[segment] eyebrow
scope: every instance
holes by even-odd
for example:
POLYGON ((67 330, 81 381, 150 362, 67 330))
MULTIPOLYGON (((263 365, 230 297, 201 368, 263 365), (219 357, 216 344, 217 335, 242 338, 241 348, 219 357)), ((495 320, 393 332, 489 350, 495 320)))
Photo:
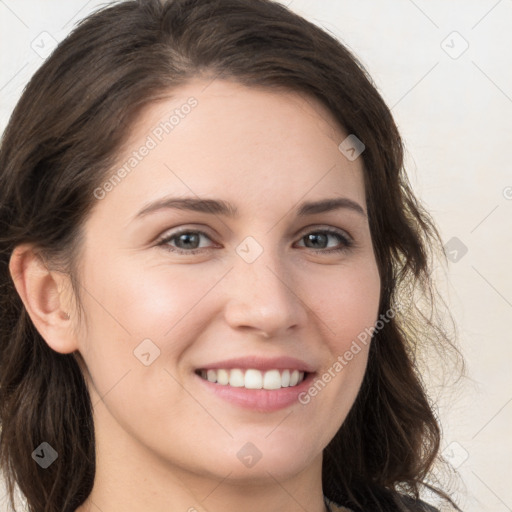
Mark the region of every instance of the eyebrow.
MULTIPOLYGON (((236 218, 239 214, 238 209, 233 205, 223 200, 217 199, 201 199, 190 197, 180 198, 166 197, 146 205, 134 218, 139 218, 163 209, 177 209, 225 216, 231 218, 236 218)), ((355 212, 366 218, 367 215, 359 203, 347 198, 338 198, 340 197, 302 203, 297 210, 297 216, 301 217, 343 209, 347 209, 355 212)))

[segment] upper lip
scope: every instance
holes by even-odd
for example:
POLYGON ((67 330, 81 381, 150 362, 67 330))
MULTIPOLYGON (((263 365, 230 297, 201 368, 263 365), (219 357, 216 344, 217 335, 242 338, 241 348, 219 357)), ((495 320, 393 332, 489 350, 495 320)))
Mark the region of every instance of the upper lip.
POLYGON ((233 358, 212 363, 201 366, 197 369, 205 370, 212 369, 251 369, 266 370, 277 369, 281 370, 288 369, 294 369, 305 372, 314 372, 315 368, 310 364, 302 360, 292 357, 287 356, 272 358, 266 358, 259 356, 244 356, 246 357, 233 358))

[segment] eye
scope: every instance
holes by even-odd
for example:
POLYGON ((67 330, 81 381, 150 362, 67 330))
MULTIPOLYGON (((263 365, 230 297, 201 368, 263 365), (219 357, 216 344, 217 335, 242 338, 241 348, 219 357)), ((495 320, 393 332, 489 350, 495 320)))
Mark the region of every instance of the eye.
POLYGON ((302 237, 301 241, 306 239, 306 243, 313 244, 310 246, 306 245, 306 248, 310 248, 317 253, 335 253, 345 251, 353 247, 354 243, 350 238, 340 231, 332 229, 318 229, 320 230, 311 231, 302 237), (329 237, 337 239, 341 246, 332 248, 328 248, 329 244, 329 237), (324 244, 328 244, 325 248, 321 248, 324 244))
POLYGON ((176 252, 180 254, 195 254, 203 251, 205 248, 199 246, 201 237, 204 237, 211 240, 207 234, 201 231, 191 230, 184 230, 171 234, 159 241, 158 245, 163 247, 173 252, 176 252), (176 241, 177 247, 169 244, 173 241, 176 241))
MULTIPOLYGON (((302 236, 300 240, 306 240, 307 245, 303 246, 317 253, 335 253, 345 251, 354 246, 353 240, 342 232, 337 230, 324 228, 309 232, 302 236), (339 247, 329 248, 329 238, 338 240, 339 247), (324 248, 320 247, 327 244, 324 248)), ((159 241, 156 245, 164 247, 167 250, 181 254, 196 254, 212 248, 212 246, 201 246, 201 237, 212 240, 207 234, 201 231, 189 229, 170 234, 159 241)))

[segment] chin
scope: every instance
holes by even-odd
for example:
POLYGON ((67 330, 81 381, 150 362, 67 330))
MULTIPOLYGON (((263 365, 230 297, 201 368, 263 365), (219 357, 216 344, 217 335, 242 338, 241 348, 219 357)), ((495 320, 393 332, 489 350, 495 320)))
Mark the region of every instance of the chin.
MULTIPOLYGON (((293 477, 305 470, 309 464, 302 458, 298 458, 296 453, 288 453, 282 451, 275 452, 271 455, 264 455, 252 466, 246 466, 237 459, 235 463, 231 460, 227 461, 223 467, 222 478, 229 474, 229 480, 235 480, 241 483, 246 482, 252 485, 264 484, 268 484, 269 480, 273 480, 283 481, 293 477)), ((216 473, 220 472, 216 467, 216 473)))
POLYGON ((293 434, 283 432, 279 434, 266 432, 267 440, 265 436, 253 437, 251 441, 237 442, 231 456, 226 459, 226 469, 232 472, 231 477, 238 478, 260 478, 264 481, 268 481, 270 475, 280 480, 297 474, 304 470, 322 452, 313 451, 314 447, 312 440, 293 440, 293 434))

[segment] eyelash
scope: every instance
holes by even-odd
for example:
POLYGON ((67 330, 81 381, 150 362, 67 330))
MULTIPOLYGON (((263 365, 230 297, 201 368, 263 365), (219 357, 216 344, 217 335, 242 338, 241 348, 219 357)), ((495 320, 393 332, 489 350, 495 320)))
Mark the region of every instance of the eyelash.
MULTIPOLYGON (((335 236, 343 243, 342 247, 335 249, 313 249, 305 247, 315 253, 320 254, 326 254, 340 253, 348 250, 355 246, 354 242, 339 231, 332 229, 325 228, 323 229, 313 230, 304 234, 300 239, 301 240, 308 235, 321 233, 328 234, 335 236)), ((184 234, 199 234, 211 239, 207 234, 202 231, 197 230, 187 229, 171 234, 160 240, 157 244, 165 249, 175 253, 182 254, 193 255, 212 248, 198 248, 189 250, 185 250, 168 245, 169 242, 178 237, 184 234)))

